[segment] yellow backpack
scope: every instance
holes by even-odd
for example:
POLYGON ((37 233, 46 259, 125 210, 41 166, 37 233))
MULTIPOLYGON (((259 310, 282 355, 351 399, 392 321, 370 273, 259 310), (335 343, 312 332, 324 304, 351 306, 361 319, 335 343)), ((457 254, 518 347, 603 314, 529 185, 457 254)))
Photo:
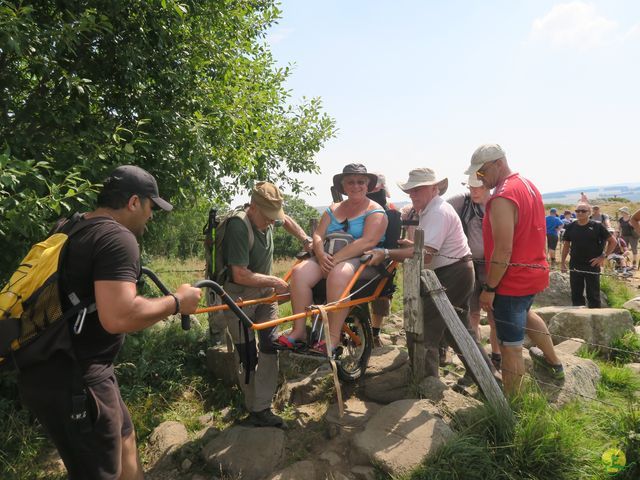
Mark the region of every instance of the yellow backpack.
POLYGON ((45 240, 34 245, 0 292, 0 369, 8 366, 20 369, 45 360, 58 350, 66 350, 73 359, 74 355, 71 340, 71 326, 67 320, 76 315, 76 321, 72 328, 76 334, 80 332, 86 314, 95 311, 95 302, 93 298, 81 300, 74 292, 62 292, 60 270, 64 260, 69 238, 88 226, 111 220, 103 218, 92 219, 80 222, 81 216, 75 213, 53 234, 45 240), (65 295, 71 307, 65 310, 65 295))

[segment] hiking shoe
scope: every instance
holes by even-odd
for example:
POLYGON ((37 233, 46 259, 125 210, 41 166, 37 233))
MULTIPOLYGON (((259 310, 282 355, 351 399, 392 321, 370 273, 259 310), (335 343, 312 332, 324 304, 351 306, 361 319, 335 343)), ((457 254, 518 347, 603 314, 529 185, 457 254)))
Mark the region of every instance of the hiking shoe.
POLYGON ((374 335, 373 338, 373 347, 375 348, 379 348, 384 346, 384 344, 382 340, 379 335, 374 335))
POLYGON ((540 348, 536 347, 531 347, 529 350, 530 356, 534 365, 539 367, 543 369, 553 378, 557 380, 561 380, 565 378, 565 374, 564 369, 562 364, 554 365, 548 362, 540 348))
POLYGON ((286 422, 279 416, 273 413, 268 407, 267 409, 261 411, 255 412, 250 412, 249 416, 248 416, 246 421, 251 425, 257 427, 273 427, 280 428, 284 430, 288 429, 286 422))

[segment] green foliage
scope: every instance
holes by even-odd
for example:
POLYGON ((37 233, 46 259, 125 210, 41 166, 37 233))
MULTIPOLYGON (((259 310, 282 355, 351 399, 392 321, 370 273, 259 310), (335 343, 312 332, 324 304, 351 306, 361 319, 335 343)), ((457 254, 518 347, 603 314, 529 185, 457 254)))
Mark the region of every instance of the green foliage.
MULTIPOLYGON (((623 304, 636 296, 635 292, 625 283, 613 277, 603 275, 601 278, 601 289, 607 297, 609 305, 614 308, 622 308, 623 304)), ((632 310, 629 310, 635 324, 640 326, 640 313, 632 310)))
MULTIPOLYGON (((319 220, 319 214, 317 210, 309 205, 303 200, 289 195, 285 195, 284 209, 285 213, 294 219, 308 234, 312 233, 309 228, 311 220, 319 220)), ((303 250, 303 246, 298 239, 289 234, 284 228, 276 228, 274 231, 274 255, 277 257, 295 257, 296 254, 303 250)))
POLYGON ((621 337, 614 340, 610 346, 618 350, 611 350, 609 358, 613 361, 624 364, 627 363, 640 362, 640 335, 634 332, 628 332, 621 337))
POLYGON ((334 121, 321 112, 320 99, 304 99, 296 106, 284 85, 291 69, 277 67, 264 39, 267 30, 281 14, 274 0, 217 2, 196 0, 180 3, 170 0, 110 0, 21 2, 2 0, 0 4, 0 141, 2 168, 0 174, 0 231, 4 239, 0 278, 6 278, 27 246, 39 239, 56 216, 84 206, 94 195, 93 189, 115 165, 136 163, 157 176, 162 194, 179 207, 201 199, 226 201, 259 178, 290 185, 295 194, 303 187, 294 175, 319 170, 312 157, 335 132, 334 121))
POLYGON ((635 394, 640 388, 640 377, 627 367, 616 366, 602 362, 597 362, 602 374, 600 386, 606 390, 610 391, 614 391, 623 395, 629 398, 633 398, 635 394))

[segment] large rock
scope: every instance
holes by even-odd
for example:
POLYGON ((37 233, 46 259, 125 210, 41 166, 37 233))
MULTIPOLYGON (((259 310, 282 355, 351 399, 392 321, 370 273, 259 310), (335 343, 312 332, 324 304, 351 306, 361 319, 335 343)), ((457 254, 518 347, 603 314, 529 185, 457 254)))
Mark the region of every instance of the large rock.
POLYGON ((603 308, 601 309, 574 309, 561 312, 554 316, 549 325, 549 329, 555 344, 571 338, 577 338, 582 339, 589 343, 608 347, 613 340, 622 336, 628 332, 633 331, 633 322, 630 313, 623 309, 603 308))
POLYGON ((404 365, 409 363, 409 355, 405 350, 391 346, 385 346, 381 348, 373 351, 369 361, 368 366, 365 374, 370 377, 398 369, 404 365))
POLYGON ((371 402, 365 402, 355 397, 351 397, 344 401, 344 413, 342 417, 339 414, 339 409, 336 403, 332 404, 328 409, 324 420, 330 424, 336 425, 342 430, 353 430, 364 426, 369 419, 381 408, 381 405, 371 402))
POLYGON ((331 377, 332 373, 324 369, 318 369, 308 376, 291 381, 285 381, 282 385, 278 392, 275 404, 277 408, 281 409, 290 404, 299 405, 303 405, 315 402, 321 399, 326 395, 325 389, 323 385, 324 381, 327 377, 331 377))
POLYGON ((630 300, 629 300, 623 304, 623 308, 635 311, 636 312, 640 313, 640 296, 637 297, 630 300))
MULTIPOLYGON (((549 287, 542 292, 538 293, 534 300, 535 305, 539 307, 548 306, 572 306, 571 295, 571 290, 569 282, 569 274, 558 271, 551 271, 549 278, 549 287)), ((601 300, 603 307, 608 305, 606 296, 601 291, 601 300)))
POLYGON ((562 353, 568 355, 574 355, 585 345, 584 341, 578 338, 571 338, 573 339, 566 340, 556 345, 555 348, 556 353, 562 353))
POLYGON ((434 377, 426 377, 420 383, 418 388, 422 397, 431 401, 436 408, 441 418, 449 425, 455 417, 463 417, 482 405, 482 402, 472 397, 458 393, 447 387, 441 379, 434 377))
POLYGON ((556 351, 564 367, 565 373, 565 380, 554 380, 545 370, 538 368, 534 368, 531 360, 528 351, 524 349, 525 366, 528 372, 536 378, 539 386, 552 404, 560 406, 573 400, 592 400, 597 398, 596 387, 601 377, 600 371, 597 365, 591 360, 561 353, 556 351))
POLYGON ((407 398, 410 393, 409 385, 410 385, 412 374, 410 365, 406 362, 400 368, 373 376, 366 375, 363 383, 363 393, 366 398, 375 402, 386 404, 407 398))
POLYGON ((235 426, 226 430, 205 445, 202 450, 203 459, 216 471, 220 470, 234 478, 241 478, 245 480, 257 480, 263 478, 268 474, 277 470, 284 457, 285 435, 282 430, 275 428, 255 428, 239 426, 235 426))
POLYGON ((354 435, 352 442, 351 459, 353 464, 360 464, 373 463, 390 474, 398 475, 406 472, 416 467, 428 453, 441 445, 452 436, 453 432, 442 419, 438 418, 436 408, 428 400, 400 400, 382 408, 369 421, 364 431, 354 435))
POLYGON ((151 434, 149 441, 149 456, 154 463, 164 465, 170 459, 170 455, 178 449, 182 445, 188 441, 188 433, 185 426, 181 423, 176 421, 165 421, 156 427, 151 434))
POLYGON ((561 306, 546 306, 544 307, 537 308, 533 310, 533 311, 542 318, 547 325, 548 326, 552 318, 557 314, 568 310, 575 309, 582 309, 586 307, 561 306))

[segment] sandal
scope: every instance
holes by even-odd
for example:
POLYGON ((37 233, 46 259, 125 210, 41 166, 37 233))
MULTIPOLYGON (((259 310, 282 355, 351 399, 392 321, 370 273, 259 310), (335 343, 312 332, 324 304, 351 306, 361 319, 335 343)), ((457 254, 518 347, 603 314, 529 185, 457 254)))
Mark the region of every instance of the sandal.
POLYGON ((295 339, 295 338, 284 335, 280 335, 274 343, 274 347, 277 349, 283 349, 296 351, 302 349, 306 348, 306 343, 303 341, 295 339))
POLYGON ((309 348, 309 351, 315 353, 327 356, 327 346, 325 341, 324 340, 320 340, 314 344, 309 348))

